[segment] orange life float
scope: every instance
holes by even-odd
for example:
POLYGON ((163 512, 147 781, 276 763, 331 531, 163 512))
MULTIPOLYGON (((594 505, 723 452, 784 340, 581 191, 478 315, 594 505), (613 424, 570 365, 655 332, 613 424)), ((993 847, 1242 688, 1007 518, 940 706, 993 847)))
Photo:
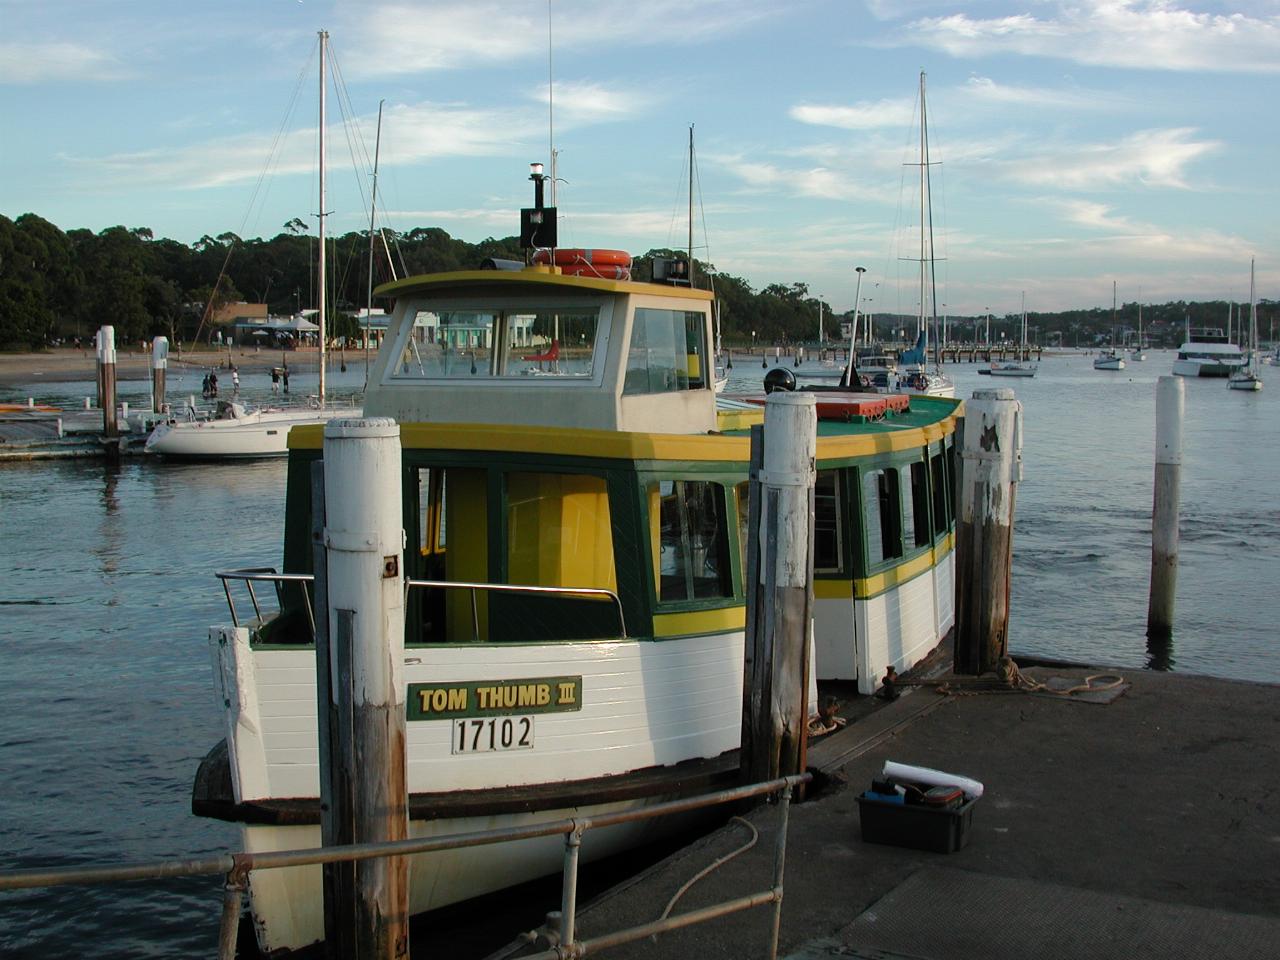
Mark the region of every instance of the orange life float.
POLYGON ((604 249, 574 248, 557 248, 553 251, 545 249, 536 250, 532 258, 533 263, 538 264, 552 263, 562 267, 570 266, 593 265, 598 267, 611 266, 630 268, 633 260, 627 251, 604 249))

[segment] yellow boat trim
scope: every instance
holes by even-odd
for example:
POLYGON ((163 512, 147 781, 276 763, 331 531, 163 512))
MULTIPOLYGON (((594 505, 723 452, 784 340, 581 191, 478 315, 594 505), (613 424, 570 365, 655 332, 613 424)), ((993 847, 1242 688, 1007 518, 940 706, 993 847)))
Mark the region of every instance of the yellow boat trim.
MULTIPOLYGON (((719 436, 700 434, 662 434, 503 424, 413 423, 400 425, 403 449, 442 449, 512 453, 541 453, 612 459, 742 463, 749 460, 750 442, 747 436, 719 436)), ((818 461, 850 459, 922 447, 955 431, 955 413, 937 423, 901 431, 844 437, 819 437, 818 442, 818 461)), ((292 428, 288 437, 289 449, 320 450, 323 446, 323 424, 292 428)))
POLYGON ((673 637, 700 634, 722 633, 745 629, 745 605, 734 606, 709 610, 653 615, 653 637, 673 637))
POLYGON ((763 424, 764 418, 764 408, 752 409, 754 410, 717 410, 717 429, 724 432, 747 430, 752 426, 758 424, 763 424))
POLYGON ((532 284, 549 288, 557 287, 616 294, 636 294, 686 300, 711 301, 714 297, 711 291, 631 281, 606 280, 597 278, 563 275, 557 268, 535 267, 517 271, 485 270, 455 271, 412 276, 380 285, 374 291, 376 295, 396 297, 462 286, 473 287, 484 285, 495 287, 532 284))
POLYGON ((814 579, 814 599, 830 600, 837 599, 868 599, 909 580, 935 566, 954 548, 954 532, 950 532, 930 550, 902 564, 868 578, 846 579, 814 579))

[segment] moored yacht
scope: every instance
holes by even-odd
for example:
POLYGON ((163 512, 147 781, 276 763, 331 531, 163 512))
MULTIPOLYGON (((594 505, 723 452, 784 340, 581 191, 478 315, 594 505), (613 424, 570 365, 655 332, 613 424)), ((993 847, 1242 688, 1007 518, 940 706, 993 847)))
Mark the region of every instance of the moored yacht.
POLYGON ((1172 373, 1179 376, 1196 377, 1227 377, 1246 366, 1246 357, 1238 345, 1231 343, 1221 328, 1187 328, 1187 338, 1180 347, 1173 364, 1172 373))
MULTIPOLYGON (((713 293, 684 286, 569 274, 550 263, 509 270, 474 270, 410 277, 380 288, 395 304, 387 336, 370 373, 364 413, 399 421, 403 457, 406 608, 407 769, 411 836, 428 836, 628 809, 736 782, 742 703, 745 590, 743 577, 750 428, 764 413, 751 402, 718 406, 712 383, 713 293), (478 743, 458 732, 478 724, 501 732, 478 743), (540 361, 558 343, 557 362, 540 361)), ((836 391, 821 393, 815 502, 814 642, 816 673, 873 693, 888 667, 905 670, 935 648, 953 624, 957 401, 927 396, 880 396, 836 391)), ((308 581, 312 567, 311 466, 323 459, 323 427, 291 432, 282 574, 253 569, 220 573, 230 597, 263 579, 275 581, 279 604, 232 607, 230 622, 209 631, 226 737, 201 764, 192 801, 195 812, 240 824, 249 851, 318 846, 320 814, 313 629, 308 581)), ((563 858, 561 840, 554 838, 426 854, 409 861, 411 910, 427 910, 552 872, 563 858)), ((249 899, 262 950, 302 947, 323 936, 321 869, 301 867, 251 873, 249 899)), ((594 835, 584 858, 647 842, 656 826, 627 824, 594 835)), ((554 246, 554 239, 531 235, 529 247, 554 246)))

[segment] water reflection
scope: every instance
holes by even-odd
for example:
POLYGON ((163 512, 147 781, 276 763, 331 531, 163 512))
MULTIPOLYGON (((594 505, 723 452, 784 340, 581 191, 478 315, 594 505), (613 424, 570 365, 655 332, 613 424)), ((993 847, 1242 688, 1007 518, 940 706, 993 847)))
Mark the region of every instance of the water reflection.
POLYGON ((119 521, 120 505, 118 488, 121 477, 122 466, 107 459, 102 464, 103 482, 100 500, 103 509, 99 532, 93 551, 101 562, 101 569, 104 574, 115 574, 118 570, 125 540, 124 525, 119 521))
POLYGON ((1159 671, 1172 671, 1177 663, 1173 656, 1173 645, 1172 630, 1166 633, 1162 631, 1149 631, 1147 635, 1147 656, 1146 665, 1147 669, 1159 671))

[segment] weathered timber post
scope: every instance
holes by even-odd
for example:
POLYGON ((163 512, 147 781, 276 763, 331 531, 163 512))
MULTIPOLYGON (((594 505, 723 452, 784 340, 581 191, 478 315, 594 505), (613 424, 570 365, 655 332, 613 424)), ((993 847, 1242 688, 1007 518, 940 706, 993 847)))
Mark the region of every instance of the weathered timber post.
MULTIPOLYGON (((403 679, 404 639, 403 529, 401 511, 401 449, 398 425, 389 418, 331 420, 324 429, 323 500, 323 574, 317 585, 317 672, 321 753, 320 772, 323 841, 325 845, 401 840, 408 836, 406 765, 406 716, 403 679)), ((352 867, 325 872, 326 937, 333 955, 348 960, 384 960, 408 956, 408 903, 407 862, 402 856, 359 861, 352 867)))
POLYGON ((115 438, 118 434, 116 399, 116 352, 113 326, 107 325, 100 328, 97 335, 97 361, 99 385, 99 401, 103 415, 104 435, 108 438, 115 438))
POLYGON ((151 377, 152 411, 156 413, 163 413, 165 405, 166 374, 169 345, 166 337, 158 336, 152 340, 152 372, 151 377))
POLYGON ((1185 401, 1185 388, 1181 378, 1174 376, 1162 376, 1158 379, 1156 402, 1156 435, 1153 503, 1151 572, 1147 629, 1148 637, 1157 640, 1166 640, 1171 637, 1174 617, 1179 541, 1180 475, 1183 446, 1183 417, 1185 401))
POLYGON ((767 397, 763 430, 752 430, 752 471, 746 587, 748 608, 744 660, 744 714, 742 757, 744 779, 754 783, 804 771, 806 760, 806 727, 810 664, 809 626, 812 613, 812 586, 816 421, 816 398, 811 394, 778 391, 767 397))
POLYGON ((954 669, 956 673, 979 674, 995 670, 1007 651, 1013 523, 1017 484, 1021 479, 1021 405, 1010 388, 977 390, 965 405, 956 554, 956 622, 954 644, 954 669))

